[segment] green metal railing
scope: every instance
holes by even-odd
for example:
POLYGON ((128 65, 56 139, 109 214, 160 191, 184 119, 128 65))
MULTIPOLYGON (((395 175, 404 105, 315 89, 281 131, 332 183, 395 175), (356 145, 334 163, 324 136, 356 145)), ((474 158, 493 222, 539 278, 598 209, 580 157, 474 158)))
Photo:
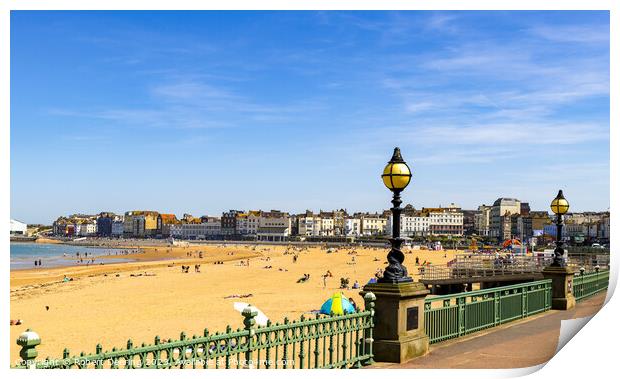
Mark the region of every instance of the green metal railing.
POLYGON ((426 298, 424 308, 426 333, 431 344, 462 336, 549 310, 551 306, 552 281, 548 279, 539 281, 456 294, 426 298))
POLYGON ((603 291, 607 289, 609 282, 609 270, 598 270, 590 273, 583 272, 574 276, 573 281, 573 294, 576 300, 579 301, 603 291))
POLYGON ((66 348, 62 358, 37 360, 36 346, 42 342, 39 335, 27 329, 16 341, 22 348, 20 352, 21 362, 16 368, 59 369, 80 368, 111 369, 160 368, 265 368, 270 369, 291 368, 357 368, 374 363, 372 347, 376 295, 368 293, 364 296, 365 310, 338 316, 317 316, 306 320, 303 315, 299 320, 290 322, 285 318, 284 322, 255 328, 257 312, 248 307, 242 311, 244 327, 233 331, 229 325, 224 333, 210 334, 206 328, 203 335, 189 338, 182 332, 178 340, 163 341, 156 335, 153 344, 143 344, 136 348, 129 339, 126 348, 104 351, 99 343, 94 354, 71 356, 66 348))

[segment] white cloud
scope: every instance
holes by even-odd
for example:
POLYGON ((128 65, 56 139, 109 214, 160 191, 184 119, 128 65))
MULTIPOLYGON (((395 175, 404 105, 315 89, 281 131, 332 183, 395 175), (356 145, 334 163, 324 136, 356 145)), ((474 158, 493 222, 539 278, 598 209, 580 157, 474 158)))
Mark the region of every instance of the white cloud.
POLYGON ((598 44, 606 42, 609 42, 610 36, 609 25, 573 25, 559 26, 540 26, 534 27, 529 30, 533 35, 555 42, 580 43, 591 43, 598 44))

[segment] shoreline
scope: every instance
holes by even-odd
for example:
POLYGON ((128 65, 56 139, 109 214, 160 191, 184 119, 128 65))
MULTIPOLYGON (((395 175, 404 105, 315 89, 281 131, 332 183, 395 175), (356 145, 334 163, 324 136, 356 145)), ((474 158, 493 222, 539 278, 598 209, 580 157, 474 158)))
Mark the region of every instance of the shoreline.
MULTIPOLYGON (((259 253, 235 252, 231 255, 216 254, 205 252, 205 248, 212 248, 212 246, 198 245, 194 246, 176 247, 154 246, 128 246, 124 249, 141 249, 141 252, 119 255, 107 255, 93 256, 93 258, 101 260, 112 259, 125 259, 129 261, 107 263, 101 262, 90 264, 70 264, 59 266, 35 268, 10 269, 10 286, 12 294, 16 286, 25 286, 36 284, 61 283, 64 276, 79 278, 133 271, 166 267, 175 267, 181 265, 209 264, 218 261, 230 262, 263 256, 259 253), (203 254, 201 259, 200 252, 203 254)), ((73 257, 67 259, 73 261, 73 257)))

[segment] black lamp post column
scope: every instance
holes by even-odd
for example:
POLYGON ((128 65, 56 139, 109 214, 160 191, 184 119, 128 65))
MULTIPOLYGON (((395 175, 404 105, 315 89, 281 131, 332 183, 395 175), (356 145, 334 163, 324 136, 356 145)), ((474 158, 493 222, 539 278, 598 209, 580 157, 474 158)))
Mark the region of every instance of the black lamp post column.
POLYGON ((563 218, 562 214, 557 214, 556 223, 556 247, 554 251, 554 258, 551 266, 556 267, 564 267, 564 262, 563 257, 564 253, 562 237, 563 222, 563 218))
POLYGON ((412 282, 413 280, 408 274, 406 267, 402 265, 405 257, 402 251, 400 250, 403 240, 400 236, 401 213, 402 209, 400 206, 402 202, 400 195, 400 191, 394 191, 392 201, 393 207, 391 208, 392 214, 392 237, 390 240, 392 246, 390 251, 387 256, 388 265, 384 271, 383 277, 377 281, 383 283, 397 283, 412 282))

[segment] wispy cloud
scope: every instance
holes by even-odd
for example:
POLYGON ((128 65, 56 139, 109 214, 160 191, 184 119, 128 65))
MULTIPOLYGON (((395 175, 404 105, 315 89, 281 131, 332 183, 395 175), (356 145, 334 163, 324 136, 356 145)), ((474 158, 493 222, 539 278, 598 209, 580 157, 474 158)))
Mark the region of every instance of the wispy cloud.
POLYGON ((529 29, 529 32, 536 36, 553 42, 582 43, 597 43, 595 44, 609 42, 610 38, 610 30, 608 25, 572 25, 560 26, 556 25, 554 26, 537 26, 529 29))

